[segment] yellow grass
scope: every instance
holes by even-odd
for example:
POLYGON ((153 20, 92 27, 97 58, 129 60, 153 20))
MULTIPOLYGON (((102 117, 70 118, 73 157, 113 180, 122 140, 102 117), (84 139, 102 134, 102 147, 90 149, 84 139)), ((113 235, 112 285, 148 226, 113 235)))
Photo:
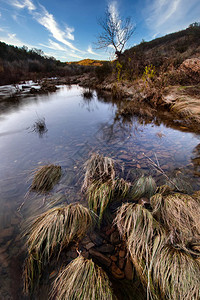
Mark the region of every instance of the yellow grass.
POLYGON ((24 275, 25 289, 26 294, 30 288, 31 290, 36 279, 36 278, 41 276, 41 267, 48 263, 52 255, 55 254, 59 255, 63 248, 68 246, 74 239, 78 240, 81 239, 92 225, 92 217, 90 211, 86 208, 79 204, 71 204, 65 207, 57 207, 47 211, 35 219, 27 231, 28 238, 27 242, 28 250, 28 256, 25 263, 24 275))
POLYGON ((81 255, 71 262, 66 268, 62 270, 58 277, 55 281, 52 289, 51 298, 58 300, 96 300, 112 300, 113 298, 110 281, 108 277, 104 271, 91 260, 85 259, 81 255))

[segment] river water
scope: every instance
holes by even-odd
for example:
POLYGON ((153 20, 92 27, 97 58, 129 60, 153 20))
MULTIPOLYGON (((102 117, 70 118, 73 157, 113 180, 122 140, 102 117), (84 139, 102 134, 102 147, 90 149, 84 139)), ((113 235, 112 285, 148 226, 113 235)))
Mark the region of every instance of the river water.
POLYGON ((149 120, 133 115, 127 119, 118 117, 116 113, 120 104, 107 98, 101 97, 94 91, 92 99, 84 99, 83 94, 83 87, 73 86, 60 86, 57 92, 41 95, 23 95, 15 99, 5 101, 5 92, 9 87, 0 90, 1 107, 0 116, 0 299, 23 299, 22 292, 22 268, 25 252, 24 241, 21 235, 24 222, 30 217, 43 211, 49 207, 45 197, 27 193, 31 182, 31 174, 34 169, 41 165, 52 163, 60 164, 62 168, 62 177, 59 183, 48 196, 57 202, 57 195, 65 195, 68 202, 85 201, 81 191, 81 187, 83 175, 83 164, 92 152, 96 152, 113 158, 121 168, 121 175, 128 180, 132 181, 142 174, 147 175, 152 174, 158 185, 165 183, 167 177, 179 176, 186 182, 189 189, 200 189, 200 175, 199 171, 200 157, 200 135, 185 131, 181 128, 170 126, 169 122, 159 121, 153 118, 149 120), (45 122, 45 130, 37 131, 35 125, 38 120, 45 122), (162 168, 164 175, 153 167, 153 162, 162 168))

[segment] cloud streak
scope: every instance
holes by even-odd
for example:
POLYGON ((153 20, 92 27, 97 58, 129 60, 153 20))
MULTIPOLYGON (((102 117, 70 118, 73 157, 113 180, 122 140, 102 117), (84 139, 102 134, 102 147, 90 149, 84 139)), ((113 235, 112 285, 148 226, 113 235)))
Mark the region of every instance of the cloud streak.
POLYGON ((36 9, 35 5, 30 1, 32 0, 25 0, 20 2, 16 0, 17 1, 12 1, 11 4, 17 8, 21 9, 26 8, 30 11, 32 11, 36 10, 36 9))
POLYGON ((146 24, 152 32, 152 37, 155 37, 157 35, 161 35, 180 30, 187 27, 191 23, 199 19, 198 13, 194 13, 200 11, 200 4, 199 0, 170 0, 172 1, 164 0, 153 0, 151 1, 147 0, 146 5, 144 10, 144 14, 150 16, 146 20, 146 24))
POLYGON ((67 38, 74 39, 74 37, 71 33, 75 30, 72 28, 66 27, 66 31, 62 31, 59 27, 53 15, 48 12, 44 7, 42 7, 42 11, 38 13, 38 12, 33 15, 37 22, 46 28, 52 35, 56 40, 62 43, 67 46, 71 49, 78 51, 81 51, 75 47, 72 43, 67 40, 67 38))
POLYGON ((31 0, 25 0, 21 1, 17 0, 13 2, 10 2, 11 5, 19 9, 22 9, 27 8, 32 17, 50 33, 54 39, 63 44, 72 50, 79 52, 83 52, 82 51, 75 47, 69 40, 74 41, 74 28, 70 27, 66 25, 64 30, 61 29, 56 21, 54 16, 52 15, 54 14, 49 13, 44 6, 40 5, 37 8, 31 0))
POLYGON ((91 46, 89 44, 87 51, 89 53, 93 55, 95 55, 99 56, 99 54, 98 54, 93 51, 91 46))

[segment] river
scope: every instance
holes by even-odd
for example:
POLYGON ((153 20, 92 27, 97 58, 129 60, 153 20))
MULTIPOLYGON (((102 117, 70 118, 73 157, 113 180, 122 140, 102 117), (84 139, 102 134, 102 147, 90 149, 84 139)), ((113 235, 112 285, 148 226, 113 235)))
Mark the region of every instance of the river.
POLYGON ((39 166, 50 163, 59 164, 62 168, 62 178, 51 193, 52 197, 59 194, 67 196, 68 202, 80 201, 84 203, 84 198, 81 192, 81 187, 83 176, 83 164, 92 152, 96 152, 113 158, 121 168, 121 173, 123 177, 132 182, 140 175, 152 175, 158 185, 165 183, 167 177, 171 178, 178 176, 187 183, 188 187, 194 190, 200 189, 199 165, 200 161, 200 136, 177 127, 175 128, 168 123, 157 120, 153 118, 149 121, 135 115, 125 119, 116 115, 119 103, 103 97, 94 91, 92 99, 85 99, 83 95, 84 89, 76 85, 70 86, 60 86, 56 92, 43 95, 22 95, 15 99, 5 101, 5 92, 8 87, 0 90, 1 109, 0 114, 0 299, 23 299, 22 292, 22 267, 25 253, 24 240, 21 236, 24 221, 46 209, 46 197, 27 193, 31 182, 32 171, 39 166), (35 125, 41 119, 45 125, 44 130, 38 131, 35 125), (155 165, 160 166, 164 174, 159 172, 155 165))

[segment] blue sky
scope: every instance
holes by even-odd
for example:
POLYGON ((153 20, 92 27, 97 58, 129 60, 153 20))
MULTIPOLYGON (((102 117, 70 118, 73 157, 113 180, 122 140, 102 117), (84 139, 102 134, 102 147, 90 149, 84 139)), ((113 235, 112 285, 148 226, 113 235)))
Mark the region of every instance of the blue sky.
POLYGON ((105 10, 107 6, 114 8, 115 12, 124 17, 130 16, 136 27, 135 32, 127 46, 130 47, 141 42, 142 39, 148 41, 160 36, 186 28, 190 24, 196 21, 200 21, 200 0, 115 0, 117 1, 107 0, 0 0, 0 41, 20 47, 25 45, 31 48, 37 48, 43 50, 46 55, 52 56, 63 61, 73 61, 86 58, 97 59, 113 59, 113 50, 111 47, 107 50, 96 50, 94 44, 97 36, 101 29, 97 22, 98 18, 103 17, 105 10))

